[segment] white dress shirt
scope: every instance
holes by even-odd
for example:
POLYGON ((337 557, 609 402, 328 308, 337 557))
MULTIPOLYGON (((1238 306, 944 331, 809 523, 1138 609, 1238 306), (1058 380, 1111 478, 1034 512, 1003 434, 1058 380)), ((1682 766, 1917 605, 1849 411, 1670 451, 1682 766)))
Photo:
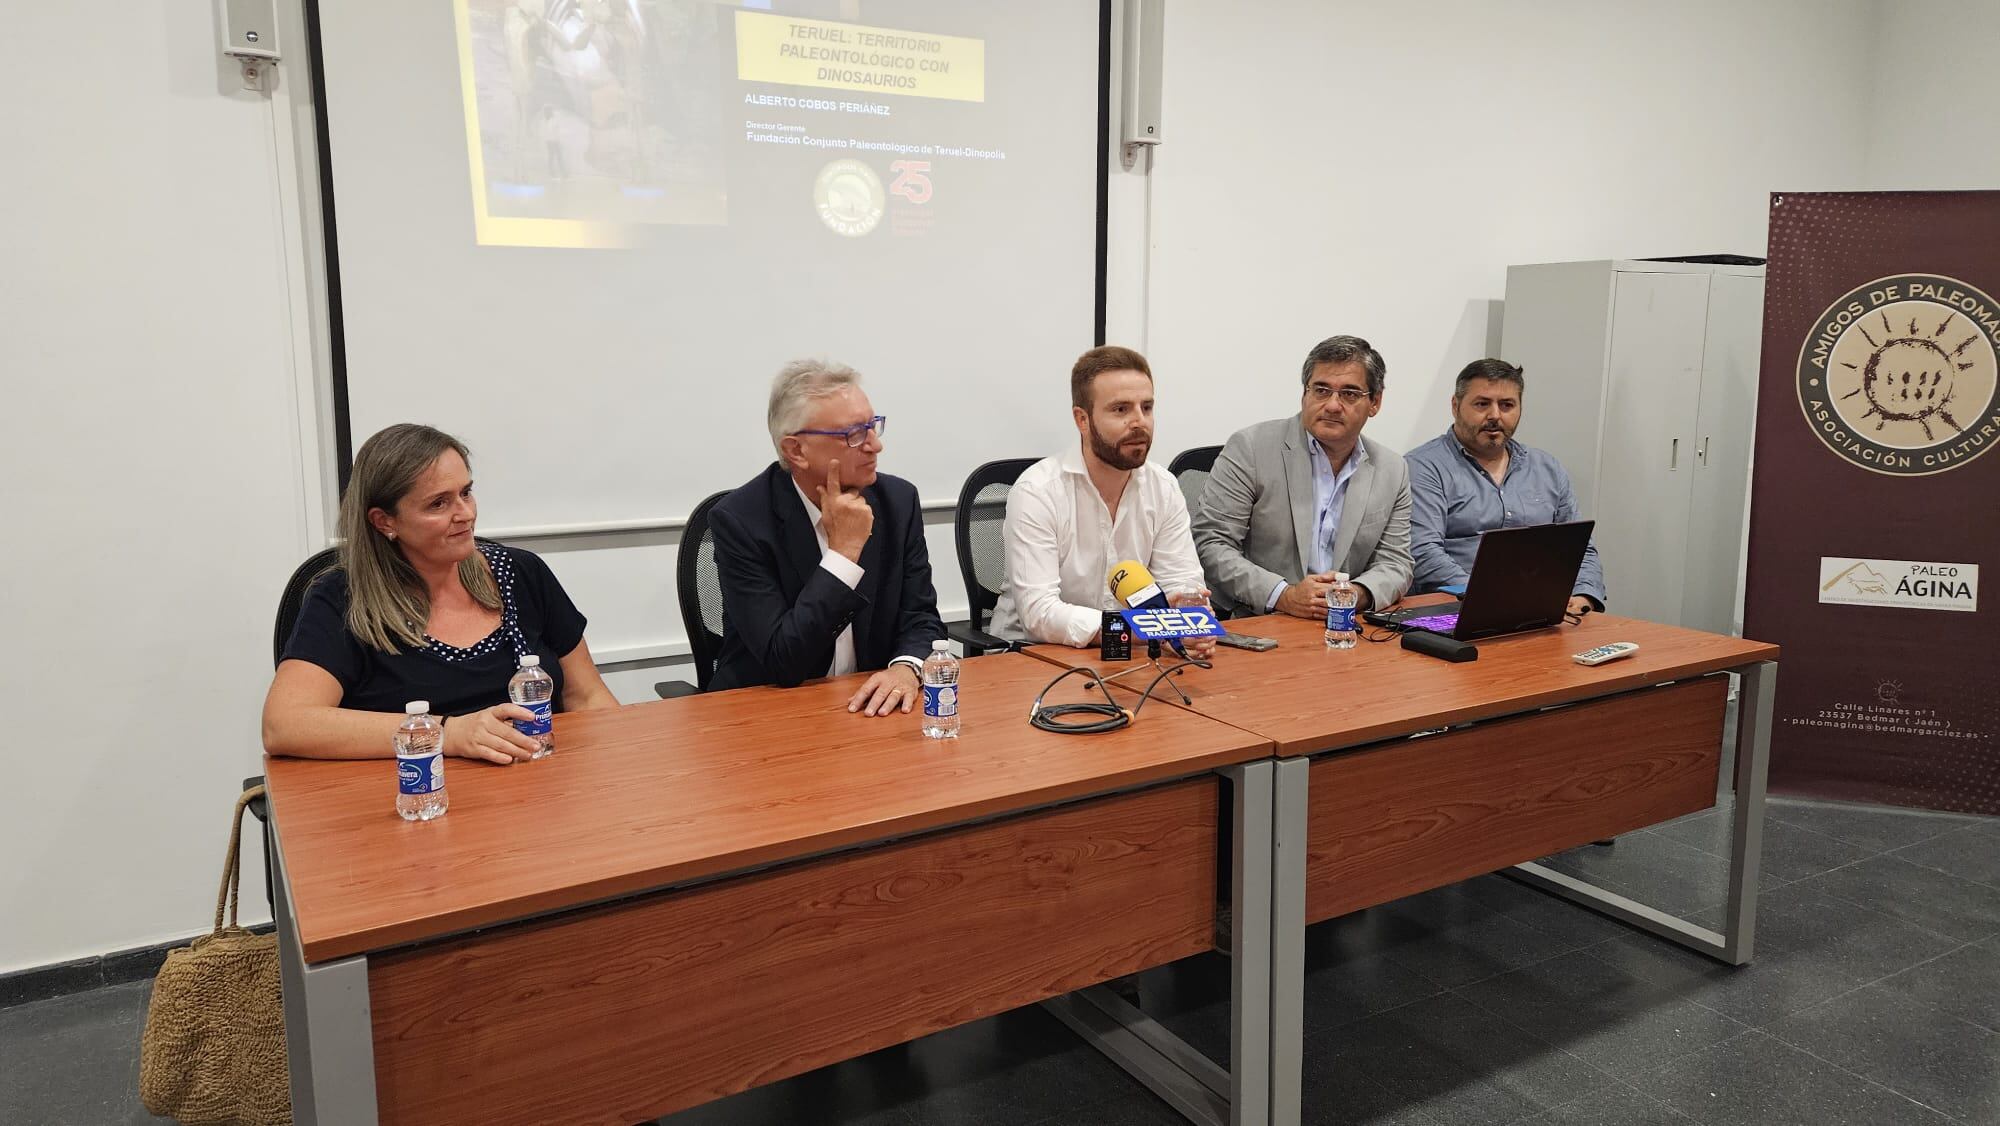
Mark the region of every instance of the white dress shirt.
POLYGON ((1203 575, 1192 537, 1185 499, 1174 476, 1150 461, 1132 472, 1113 518, 1087 473, 1080 444, 1027 468, 1008 494, 1004 532, 1006 576, 989 628, 995 636, 1084 646, 1101 630, 1103 610, 1121 608, 1110 590, 1108 576, 1115 564, 1131 558, 1147 566, 1164 592, 1191 593, 1203 589, 1203 575))
MULTIPOLYGON (((794 487, 810 519, 821 554, 820 566, 832 574, 851 590, 856 588, 865 571, 859 565, 831 549, 823 525, 821 512, 793 480, 794 487)), ((835 643, 833 660, 826 675, 837 676, 857 671, 858 665, 855 651, 853 627, 850 623, 839 635, 835 643)))
MULTIPOLYGON (((820 565, 850 589, 855 589, 866 572, 860 565, 831 549, 823 524, 822 513, 793 479, 794 488, 808 515, 821 553, 820 565)), ((836 638, 833 659, 826 676, 841 676, 858 670, 853 627, 851 623, 836 638)), ((891 659, 890 664, 907 664, 922 678, 922 661, 909 655, 891 659)))
MULTIPOLYGON (((1308 430, 1306 439, 1313 471, 1316 508, 1316 524, 1311 559, 1307 562, 1308 574, 1328 573, 1333 569, 1334 552, 1344 511, 1344 503, 1350 480, 1368 460, 1367 444, 1358 442, 1337 473, 1332 469, 1324 448, 1308 430)), ((1281 579, 1272 587, 1266 601, 1266 613, 1274 611, 1279 598, 1289 584, 1281 579)))

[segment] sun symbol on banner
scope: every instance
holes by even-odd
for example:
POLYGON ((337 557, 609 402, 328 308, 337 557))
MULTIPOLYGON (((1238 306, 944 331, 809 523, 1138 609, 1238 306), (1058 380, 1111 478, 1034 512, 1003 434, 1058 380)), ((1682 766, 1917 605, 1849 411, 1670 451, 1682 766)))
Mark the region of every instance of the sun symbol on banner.
POLYGON ((1794 381, 1805 423, 1830 452, 1856 466, 1880 474, 1919 476, 1947 471, 1967 464, 1993 449, 1992 428, 2000 417, 2000 302, 1968 282, 1938 274, 1908 273, 1878 278, 1853 288, 1826 307, 1802 340, 1794 381))
MULTIPOLYGON (((1964 433, 1964 425, 1952 417, 1952 390, 1959 372, 1972 371, 1972 360, 1959 360, 1981 335, 1969 321, 1948 339, 1953 320, 1965 320, 1963 315, 1953 311, 1928 330, 1912 315, 1900 336, 1884 311, 1855 325, 1854 329, 1872 349, 1860 370, 1863 384, 1839 398, 1868 397, 1868 407, 1859 418, 1876 418, 1876 431, 1893 422, 1913 422, 1922 428, 1925 440, 1937 440, 1932 421, 1964 433), (1875 327, 1882 340, 1869 330, 1875 327), (1965 337, 1952 344, 1957 335, 1965 337)), ((1853 361, 1842 359, 1841 368, 1857 368, 1853 361)))

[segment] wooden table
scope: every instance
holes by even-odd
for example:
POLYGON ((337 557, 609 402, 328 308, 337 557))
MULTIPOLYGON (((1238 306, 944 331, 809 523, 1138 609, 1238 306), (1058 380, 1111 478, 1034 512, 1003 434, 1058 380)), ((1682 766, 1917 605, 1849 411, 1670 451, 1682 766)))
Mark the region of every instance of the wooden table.
MULTIPOLYGON (((1178 1088, 1179 1104, 1242 1123, 1264 1123, 1268 1101, 1271 752, 1270 740, 1183 709, 1150 710, 1142 727, 1087 739, 1044 733, 1025 723, 1030 699, 1050 677, 1047 664, 1009 653, 963 664, 964 726, 957 741, 925 741, 916 715, 869 719, 841 709, 859 676, 784 690, 757 688, 557 717, 554 757, 504 768, 454 759, 447 766, 451 811, 434 823, 404 823, 393 814, 393 763, 270 760, 267 773, 277 865, 277 913, 297 1122, 638 1122, 925 1034, 1213 948, 1218 849, 1230 855, 1237 919, 1248 919, 1252 956, 1237 958, 1235 1073, 1178 1088), (1225 790, 1236 822, 1232 841, 1217 837, 1225 790)), ((1099 1029, 1128 1054, 1145 1055, 1151 1030, 1099 1029)))
MULTIPOLYGON (((1453 664, 1401 649, 1394 639, 1345 651, 1325 649, 1321 623, 1277 616, 1231 620, 1229 630, 1279 640, 1268 653, 1217 647, 1213 669, 1191 668, 1173 679, 1186 697, 1163 687, 1144 705, 1140 727, 1167 712, 1191 710, 1269 738, 1280 755, 1274 792, 1272 1121, 1298 1121, 1304 928, 1308 924, 1497 870, 1735 965, 1751 959, 1776 646, 1595 613, 1578 625, 1481 641, 1477 661, 1453 664), (1743 676, 1736 746, 1734 845, 1724 930, 1711 931, 1537 864, 1534 859, 1711 807, 1717 794, 1728 684, 1724 671, 1743 676), (1569 655, 1612 641, 1638 642, 1635 656, 1593 668, 1575 665, 1569 655)), ((1058 665, 1103 667, 1094 651, 1036 645, 1027 652, 1058 665)))

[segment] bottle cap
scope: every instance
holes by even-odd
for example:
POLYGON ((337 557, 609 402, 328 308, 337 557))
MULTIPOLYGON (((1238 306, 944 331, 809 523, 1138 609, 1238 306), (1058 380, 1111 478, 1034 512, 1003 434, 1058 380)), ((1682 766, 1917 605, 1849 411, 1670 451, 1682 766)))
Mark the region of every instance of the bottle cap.
POLYGON ((535 654, 528 654, 521 657, 519 662, 520 667, 527 668, 539 667, 540 663, 540 657, 535 654))
POLYGON ((429 701, 418 700, 407 703, 405 709, 406 715, 424 715, 429 713, 429 701))
POLYGON ((1350 581, 1350 577, 1348 573, 1342 572, 1335 572, 1335 580, 1341 582, 1346 582, 1350 581))
POLYGON ((950 644, 948 640, 941 639, 933 642, 932 649, 935 652, 949 652, 950 644))

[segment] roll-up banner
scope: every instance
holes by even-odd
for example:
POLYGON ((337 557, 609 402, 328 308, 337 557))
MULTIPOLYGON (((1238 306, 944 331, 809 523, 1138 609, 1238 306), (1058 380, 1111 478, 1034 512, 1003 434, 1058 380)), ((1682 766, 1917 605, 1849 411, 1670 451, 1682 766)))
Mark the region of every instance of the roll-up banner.
POLYGON ((1777 793, 2000 815, 2000 610, 1981 580, 2000 580, 2000 192, 1781 193, 1772 197, 1745 611, 1745 635, 1782 646, 1771 742, 1770 789, 1777 793))

